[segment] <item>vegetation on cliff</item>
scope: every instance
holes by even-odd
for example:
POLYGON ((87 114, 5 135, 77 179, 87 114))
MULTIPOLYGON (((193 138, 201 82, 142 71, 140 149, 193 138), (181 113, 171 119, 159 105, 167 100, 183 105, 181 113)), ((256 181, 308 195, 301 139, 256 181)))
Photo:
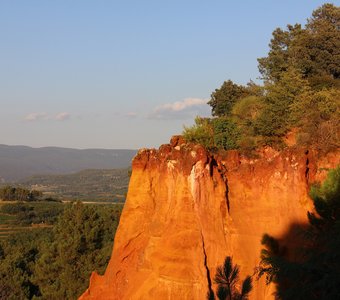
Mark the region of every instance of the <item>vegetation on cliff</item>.
POLYGON ((251 150, 263 145, 269 145, 279 147, 284 146, 284 137, 290 131, 298 128, 297 143, 304 145, 312 146, 326 151, 339 147, 340 117, 340 8, 332 4, 325 4, 314 11, 304 27, 299 24, 287 25, 286 29, 277 28, 273 32, 268 55, 258 59, 260 72, 262 76, 263 85, 258 85, 251 81, 245 86, 236 84, 230 80, 224 82, 221 87, 213 92, 208 103, 212 109, 213 118, 203 118, 197 117, 193 126, 185 128, 183 134, 188 141, 200 143, 210 149, 234 149, 251 150))
POLYGON ((268 235, 264 236, 262 242, 266 248, 262 250, 261 259, 261 263, 259 269, 259 276, 266 275, 267 282, 275 282, 277 285, 277 296, 281 299, 338 299, 340 294, 340 166, 335 169, 330 171, 327 178, 321 186, 314 186, 310 193, 315 205, 315 212, 308 212, 309 224, 306 228, 295 226, 279 241, 268 235), (293 237, 297 246, 294 253, 289 253, 286 247, 280 244, 286 240, 292 240, 293 237))

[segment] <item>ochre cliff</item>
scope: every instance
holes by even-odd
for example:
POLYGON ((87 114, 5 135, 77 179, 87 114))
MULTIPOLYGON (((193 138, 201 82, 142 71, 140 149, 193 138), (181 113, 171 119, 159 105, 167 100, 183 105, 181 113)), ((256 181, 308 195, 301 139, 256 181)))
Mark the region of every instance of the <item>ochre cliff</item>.
MULTIPOLYGON (((326 168, 333 167, 339 163, 339 156, 334 154, 318 160, 316 153, 304 149, 290 148, 279 153, 269 149, 262 151, 256 159, 245 159, 235 151, 230 151, 223 157, 214 157, 200 146, 185 143, 180 137, 173 137, 169 145, 162 145, 159 150, 141 150, 133 160, 131 177, 127 199, 116 235, 111 259, 104 276, 93 273, 90 280, 90 286, 79 299, 205 299, 209 289, 216 289, 213 280, 217 266, 221 265, 227 255, 232 256, 234 263, 240 265, 241 279, 254 273, 254 268, 259 264, 262 234, 267 233, 279 239, 288 246, 294 244, 294 238, 283 239, 294 226, 307 224, 307 211, 313 207, 308 195, 309 185, 313 182, 324 178, 326 168)), ((251 293, 251 299, 261 300, 275 298, 271 295, 275 289, 273 285, 265 286, 264 278, 259 281, 254 280, 254 288, 251 293)))

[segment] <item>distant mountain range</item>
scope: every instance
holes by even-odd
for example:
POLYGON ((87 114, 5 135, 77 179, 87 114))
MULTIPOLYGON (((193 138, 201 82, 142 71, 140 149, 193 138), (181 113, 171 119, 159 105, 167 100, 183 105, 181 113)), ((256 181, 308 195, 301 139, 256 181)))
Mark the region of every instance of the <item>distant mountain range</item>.
POLYGON ((137 151, 125 149, 86 149, 82 150, 69 148, 51 147, 33 148, 25 146, 10 146, 0 144, 0 182, 16 182, 32 175, 53 174, 64 174, 76 172, 86 169, 105 169, 128 168, 131 164, 131 160, 137 151))

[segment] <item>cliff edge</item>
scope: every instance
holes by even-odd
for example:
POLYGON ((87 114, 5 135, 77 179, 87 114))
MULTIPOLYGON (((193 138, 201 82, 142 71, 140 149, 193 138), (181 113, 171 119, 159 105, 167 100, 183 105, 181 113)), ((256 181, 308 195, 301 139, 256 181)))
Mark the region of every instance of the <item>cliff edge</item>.
MULTIPOLYGON (((289 249, 295 242, 294 235, 289 239, 284 237, 296 227, 307 223, 307 211, 314 209, 308 194, 310 183, 324 179, 327 168, 332 168, 339 164, 339 156, 335 154, 321 158, 314 152, 296 148, 289 148, 279 153, 271 149, 264 149, 255 160, 242 157, 237 151, 229 151, 223 156, 214 156, 198 145, 188 144, 179 136, 174 136, 169 144, 163 145, 158 149, 141 149, 132 161, 132 172, 127 199, 116 235, 111 259, 104 275, 92 274, 89 287, 79 299, 205 299, 209 289, 216 289, 213 280, 217 267, 222 264, 227 255, 232 256, 234 263, 240 265, 241 279, 248 275, 252 275, 260 260, 261 240, 263 234, 267 233, 279 239, 289 249)), ((267 286, 262 278, 259 282, 254 279, 254 287, 249 298, 258 300, 273 299, 274 284, 267 286)))

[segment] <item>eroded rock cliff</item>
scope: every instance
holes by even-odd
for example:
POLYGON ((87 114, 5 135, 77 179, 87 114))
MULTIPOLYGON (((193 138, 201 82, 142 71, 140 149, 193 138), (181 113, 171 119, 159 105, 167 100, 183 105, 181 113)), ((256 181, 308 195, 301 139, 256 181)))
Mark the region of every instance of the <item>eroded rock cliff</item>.
MULTIPOLYGON (((309 184, 314 181, 323 179, 326 168, 333 167, 339 163, 339 156, 335 155, 317 159, 316 153, 301 149, 291 148, 279 153, 269 149, 262 151, 257 159, 245 159, 235 151, 230 151, 223 157, 214 157, 200 146, 185 143, 180 137, 173 137, 170 144, 161 146, 158 150, 140 150, 132 164, 132 172, 127 199, 116 235, 112 256, 104 277, 93 273, 90 280, 90 287, 79 299, 205 299, 209 289, 215 289, 213 279, 217 266, 221 265, 227 255, 232 256, 234 262, 241 266, 241 280, 246 275, 252 275, 260 260, 261 238, 263 234, 267 233, 279 239, 289 247, 294 244, 294 228, 307 223, 307 211, 312 209, 312 204, 308 196, 309 184)), ((273 299, 274 286, 266 286, 263 279, 255 282, 250 298, 255 300, 273 299)))

